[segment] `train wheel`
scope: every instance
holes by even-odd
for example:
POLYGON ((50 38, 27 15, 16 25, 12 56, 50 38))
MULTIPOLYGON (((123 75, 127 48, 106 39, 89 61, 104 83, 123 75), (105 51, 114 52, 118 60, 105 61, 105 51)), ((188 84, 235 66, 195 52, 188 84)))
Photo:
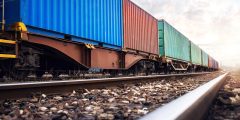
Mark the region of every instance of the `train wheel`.
POLYGON ((133 73, 135 76, 139 75, 139 69, 137 65, 136 65, 134 69, 133 73))
POLYGON ((10 71, 10 76, 13 80, 13 81, 17 80, 15 81, 23 81, 27 80, 28 76, 30 72, 31 71, 25 70, 15 70, 11 72, 10 71))
POLYGON ((59 77, 61 73, 57 71, 53 71, 52 73, 53 79, 59 79, 59 77))
POLYGON ((169 70, 169 68, 166 62, 165 64, 164 62, 163 66, 164 66, 163 70, 164 68, 163 72, 164 70, 164 74, 168 74, 169 70))
POLYGON ((37 79, 41 79, 45 72, 43 71, 36 71, 36 75, 37 79))
POLYGON ((123 71, 123 76, 129 76, 130 74, 128 70, 124 70, 126 71, 123 71))
POLYGON ((118 72, 113 70, 111 71, 109 71, 111 77, 116 77, 118 74, 118 72))

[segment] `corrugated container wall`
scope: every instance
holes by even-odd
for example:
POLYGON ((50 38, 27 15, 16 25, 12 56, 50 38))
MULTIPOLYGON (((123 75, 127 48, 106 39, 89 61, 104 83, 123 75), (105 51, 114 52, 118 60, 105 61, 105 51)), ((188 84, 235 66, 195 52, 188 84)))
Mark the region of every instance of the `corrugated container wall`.
POLYGON ((211 68, 215 68, 216 67, 215 64, 216 60, 212 57, 209 56, 208 59, 208 67, 211 68))
POLYGON ((184 61, 188 62, 192 62, 190 60, 190 41, 182 34, 169 24, 165 21, 164 20, 160 20, 158 23, 159 45, 160 55, 163 56, 169 57, 175 59, 184 61))
POLYGON ((157 35, 158 37, 157 28, 157 19, 156 19, 152 16, 129 0, 123 0, 124 2, 123 1, 124 13, 123 11, 124 19, 124 47, 125 49, 129 49, 143 51, 149 53, 158 54, 158 42, 157 35))
POLYGON ((214 68, 214 60, 210 55, 208 58, 208 67, 210 68, 214 68))
POLYGON ((213 64, 213 68, 216 69, 216 61, 214 59, 213 64))
POLYGON ((104 46, 116 48, 122 48, 123 40, 122 31, 123 33, 122 16, 122 0, 7 0, 6 3, 6 12, 5 10, 7 24, 12 24, 13 22, 17 22, 21 21, 27 25, 29 31, 32 32, 50 36, 55 37, 64 38, 64 35, 71 35, 73 41, 84 42, 95 44, 99 44, 104 46))
POLYGON ((213 66, 214 69, 217 69, 217 61, 215 59, 213 66))
POLYGON ((192 64, 201 65, 202 65, 202 59, 201 50, 198 46, 191 42, 191 60, 192 64))
POLYGON ((216 69, 219 69, 219 63, 220 62, 216 61, 216 69))
POLYGON ((206 52, 202 51, 202 65, 206 67, 208 67, 208 54, 206 52))

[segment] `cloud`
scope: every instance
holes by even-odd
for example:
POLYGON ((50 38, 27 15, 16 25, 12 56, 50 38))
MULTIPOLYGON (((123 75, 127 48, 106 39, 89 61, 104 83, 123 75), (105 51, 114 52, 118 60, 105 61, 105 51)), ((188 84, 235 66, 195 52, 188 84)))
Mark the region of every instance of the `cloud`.
POLYGON ((135 3, 140 6, 151 14, 158 19, 162 19, 162 18, 166 20, 182 33, 206 51, 212 56, 219 60, 223 65, 232 66, 239 64, 240 66, 240 31, 239 33, 240 27, 240 0, 180 0, 131 0, 135 3))

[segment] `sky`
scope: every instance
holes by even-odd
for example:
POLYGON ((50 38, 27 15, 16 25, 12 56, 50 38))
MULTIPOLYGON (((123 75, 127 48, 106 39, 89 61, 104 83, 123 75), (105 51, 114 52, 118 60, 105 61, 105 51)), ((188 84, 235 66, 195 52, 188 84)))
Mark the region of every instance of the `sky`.
POLYGON ((233 67, 240 66, 240 0, 131 0, 135 3, 151 14, 158 19, 164 19, 167 21, 192 41, 203 49, 208 53, 219 61, 224 66, 233 67))

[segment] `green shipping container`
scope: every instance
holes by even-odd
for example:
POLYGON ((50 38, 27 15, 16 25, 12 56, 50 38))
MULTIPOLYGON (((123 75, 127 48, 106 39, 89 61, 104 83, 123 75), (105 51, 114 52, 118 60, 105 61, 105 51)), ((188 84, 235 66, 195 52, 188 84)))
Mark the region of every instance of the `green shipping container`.
POLYGON ((182 34, 169 24, 165 21, 164 20, 160 20, 158 23, 159 45, 159 52, 161 56, 164 56, 169 58, 173 58, 173 59, 182 61, 191 62, 190 57, 190 41, 182 34))
POLYGON ((202 65, 202 55, 201 50, 198 46, 191 42, 191 60, 192 64, 201 65, 202 65))
POLYGON ((202 65, 206 67, 208 67, 208 54, 206 52, 202 51, 202 65))

